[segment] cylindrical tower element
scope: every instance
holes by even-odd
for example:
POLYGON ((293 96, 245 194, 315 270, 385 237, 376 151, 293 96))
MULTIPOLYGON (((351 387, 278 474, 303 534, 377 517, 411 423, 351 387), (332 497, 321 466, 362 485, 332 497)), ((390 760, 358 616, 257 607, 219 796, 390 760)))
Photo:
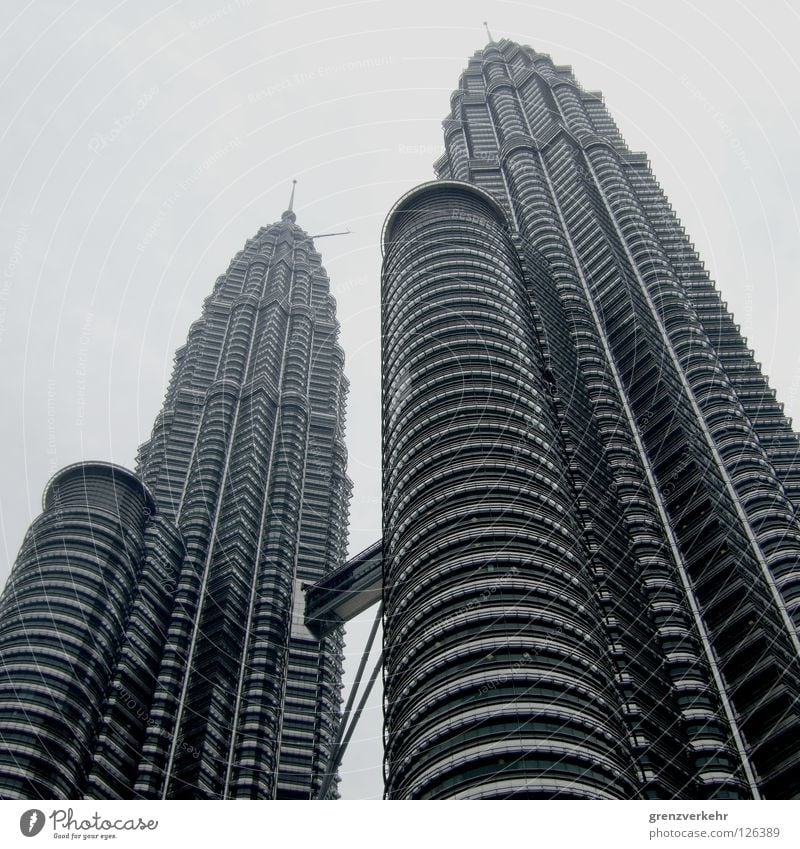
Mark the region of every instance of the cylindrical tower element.
POLYGON ((623 798, 635 795, 636 780, 620 719, 620 704, 604 651, 599 610, 591 592, 592 579, 571 510, 572 492, 533 334, 523 275, 500 207, 486 193, 466 183, 442 181, 418 187, 396 203, 385 224, 382 305, 383 343, 384 593, 386 792, 390 798, 623 798))
POLYGON ((0 794, 13 798, 75 798, 82 783, 135 589, 144 546, 145 525, 155 506, 149 491, 131 471, 105 462, 87 462, 66 467, 53 478, 44 493, 44 511, 29 529, 0 603, 0 794))

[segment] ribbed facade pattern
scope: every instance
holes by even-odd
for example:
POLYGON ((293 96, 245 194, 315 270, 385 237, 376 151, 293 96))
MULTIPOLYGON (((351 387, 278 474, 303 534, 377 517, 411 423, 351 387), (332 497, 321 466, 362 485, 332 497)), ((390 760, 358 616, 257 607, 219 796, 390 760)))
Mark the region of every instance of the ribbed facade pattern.
POLYGON ((15 565, 0 599, 0 795, 9 798, 75 798, 82 795, 86 773, 91 766, 96 734, 104 719, 103 708, 121 653, 122 638, 137 594, 137 582, 145 547, 145 527, 154 508, 152 497, 132 473, 110 464, 96 463, 66 467, 50 482, 44 495, 43 512, 28 530, 15 565))
POLYGON ((44 514, 33 524, 7 587, 0 616, 0 660, 12 688, 6 701, 14 718, 27 709, 20 733, 0 715, 0 737, 14 744, 11 761, 31 749, 16 774, 33 776, 31 785, 0 784, 10 795, 169 798, 315 798, 320 791, 338 729, 342 666, 342 628, 317 639, 304 625, 304 588, 340 567, 346 552, 346 527, 350 491, 343 434, 347 386, 330 283, 311 240, 288 210, 279 222, 259 230, 220 277, 176 357, 173 374, 150 440, 139 448, 137 473, 118 471, 111 491, 97 483, 78 491, 72 479, 102 463, 65 471, 48 490, 44 514), (154 515, 144 517, 114 496, 120 487, 117 477, 146 497, 154 515), (50 683, 26 685, 39 654, 50 683), (28 633, 38 634, 38 620, 46 614, 41 645, 31 657, 28 633), (61 612, 51 602, 86 586, 61 612), (79 664, 92 661, 88 679, 79 664))
MULTIPOLYGON (((529 48, 501 40, 475 55, 463 74, 444 125, 446 153, 436 164, 441 186, 399 202, 386 224, 384 268, 385 561, 387 656, 387 713, 387 793, 391 796, 630 796, 655 798, 800 797, 800 718, 796 708, 800 694, 800 526, 798 522, 798 439, 655 180, 644 155, 629 153, 599 95, 581 90, 568 69, 529 48), (464 626, 489 648, 482 662, 466 648, 449 656, 414 633, 413 593, 472 593, 473 571, 452 582, 445 575, 459 548, 479 552, 495 531, 465 493, 459 540, 449 537, 432 504, 434 492, 420 444, 410 461, 401 448, 441 417, 435 439, 452 453, 439 485, 457 514, 455 472, 464 457, 476 486, 483 477, 486 501, 519 475, 515 460, 494 461, 514 416, 476 418, 489 429, 483 462, 471 459, 476 446, 467 411, 471 394, 500 388, 505 366, 488 361, 500 324, 473 317, 472 275, 487 274, 478 312, 502 310, 498 265, 510 266, 510 244, 517 267, 517 331, 505 337, 508 359, 519 358, 547 393, 527 430, 547 441, 561 494, 562 526, 576 528, 572 556, 562 555, 561 569, 575 557, 584 565, 575 576, 589 600, 568 621, 590 634, 597 665, 613 686, 607 717, 625 730, 611 733, 627 752, 616 764, 629 783, 597 780, 587 793, 585 776, 557 790, 553 783, 568 756, 553 766, 540 757, 526 766, 527 752, 560 748, 559 732, 538 732, 530 743, 526 724, 542 714, 526 703, 554 672, 541 651, 522 675, 539 683, 501 697, 489 686, 469 709, 515 715, 517 755, 495 753, 498 744, 463 734, 456 709, 442 712, 437 734, 459 740, 446 751, 427 737, 439 684, 459 694, 472 678, 519 679, 520 663, 503 631, 509 617, 521 616, 520 635, 539 627, 523 587, 509 592, 498 579, 472 605, 463 602, 464 626), (423 317, 440 309, 436 293, 451 287, 448 320, 456 327, 460 310, 468 316, 457 332, 432 323, 432 334, 464 336, 434 376, 428 363, 402 351, 412 341, 399 317, 414 309, 423 317), (471 183, 493 197, 506 224, 474 226, 452 181, 471 183), (431 775, 409 770, 404 757, 420 748, 433 763, 431 775), (409 506, 404 500, 424 479, 430 497, 409 506), (414 217, 442 219, 436 227, 416 227, 414 217), (440 662, 446 670, 438 680, 430 669, 440 662), (418 712, 406 724, 403 704, 418 712)), ((550 510, 525 505, 523 527, 536 538, 538 568, 554 574, 540 550, 551 544, 554 528, 536 528, 550 510)), ((482 560, 504 576, 501 554, 514 547, 500 536, 482 560)), ((577 687, 594 679, 571 661, 554 662, 577 687)), ((522 495, 495 505, 493 525, 505 524, 522 495)), ((440 624, 456 646, 464 642, 452 620, 440 624)), ((537 696, 554 709, 564 696, 537 696)), ((531 387, 513 396, 519 405, 531 387)))
POLYGON ((347 507, 350 493, 343 436, 346 383, 333 301, 327 276, 310 239, 288 211, 280 223, 261 230, 234 259, 205 303, 202 318, 192 326, 186 346, 178 354, 165 405, 139 457, 139 473, 170 512, 186 546, 167 635, 136 792, 148 796, 230 798, 311 798, 318 790, 335 735, 340 702, 342 634, 340 630, 318 642, 303 625, 303 583, 317 581, 340 563, 345 554, 347 507))
POLYGON ((601 650, 601 610, 590 589, 590 573, 571 508, 571 491, 528 306, 522 270, 497 205, 467 185, 433 184, 402 201, 387 228, 384 287, 384 458, 387 525, 384 530, 385 675, 388 795, 433 798, 454 795, 483 799, 510 794, 532 777, 527 796, 626 798, 636 784, 632 759, 624 745, 620 703, 613 685, 613 668, 601 650))

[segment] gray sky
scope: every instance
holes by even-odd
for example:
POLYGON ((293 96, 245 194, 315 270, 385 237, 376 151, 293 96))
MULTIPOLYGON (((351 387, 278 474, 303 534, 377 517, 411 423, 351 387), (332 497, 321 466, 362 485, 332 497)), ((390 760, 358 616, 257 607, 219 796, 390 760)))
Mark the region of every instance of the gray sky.
MULTIPOLYGON (((5 0, 0 44, 0 346, 3 414, 0 420, 0 580, 4 580, 28 524, 39 513, 42 488, 56 469, 82 458, 110 459, 130 467, 162 401, 173 357, 218 274, 259 226, 276 220, 287 204, 290 180, 297 177, 297 222, 311 234, 350 227, 354 235, 318 241, 338 302, 351 389, 348 419, 349 473, 355 483, 350 536, 352 552, 365 547, 380 535, 379 302, 379 233, 385 214, 400 193, 433 176, 431 165, 442 150, 440 124, 467 58, 487 41, 480 22, 488 18, 493 34, 527 43, 573 69, 586 89, 600 90, 632 149, 644 150, 790 415, 800 412, 800 349, 796 324, 800 302, 800 215, 793 199, 800 197, 800 70, 794 49, 800 41, 800 12, 782 0, 681 2, 443 0, 358 0, 351 2, 228 0, 165 3, 161 0, 34 0, 28 3, 5 0)), ((345 759, 341 791, 346 798, 379 798, 381 794, 380 697, 376 693, 345 759)), ((348 667, 352 675, 371 616, 350 628, 348 667)))

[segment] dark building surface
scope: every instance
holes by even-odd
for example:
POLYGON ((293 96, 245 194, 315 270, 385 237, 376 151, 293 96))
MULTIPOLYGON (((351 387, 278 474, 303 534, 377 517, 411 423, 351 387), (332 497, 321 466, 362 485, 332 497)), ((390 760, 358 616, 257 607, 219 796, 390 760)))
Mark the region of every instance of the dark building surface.
POLYGON ((320 791, 336 734, 340 710, 342 632, 335 628, 319 640, 304 626, 304 587, 339 567, 344 557, 350 488, 343 437, 346 382, 330 283, 311 240, 288 210, 279 222, 258 231, 219 279, 176 359, 166 399, 149 441, 139 448, 137 475, 109 464, 85 462, 60 472, 46 490, 43 513, 29 531, 0 603, 0 794, 14 798, 173 798, 314 798, 320 791))
POLYGON ((311 798, 338 793, 325 779, 339 757, 342 622, 383 596, 386 794, 389 798, 800 799, 800 468, 797 436, 652 174, 645 155, 629 152, 598 94, 581 90, 569 69, 526 47, 500 40, 472 57, 452 98, 437 177, 400 198, 384 225, 382 286, 384 538, 343 566, 349 486, 342 436, 346 388, 333 299, 318 254, 290 211, 247 243, 215 286, 177 359, 163 408, 132 472, 102 462, 73 465, 53 478, 0 601, 0 794, 13 798, 311 798))
POLYGON ((800 552, 798 439, 650 170, 645 155, 629 152, 599 94, 581 90, 568 69, 531 49, 503 40, 477 53, 463 73, 444 127, 446 151, 435 167, 440 180, 411 191, 395 204, 384 229, 383 311, 385 734, 386 794, 391 798, 800 798, 800 552))
POLYGON ((98 727, 103 726, 103 705, 112 687, 121 639, 130 619, 145 554, 146 529, 155 506, 151 495, 131 472, 108 463, 89 463, 70 466, 58 473, 47 487, 43 501, 44 511, 29 529, 0 601, 0 787, 4 796, 19 798, 75 798, 84 786, 98 727))

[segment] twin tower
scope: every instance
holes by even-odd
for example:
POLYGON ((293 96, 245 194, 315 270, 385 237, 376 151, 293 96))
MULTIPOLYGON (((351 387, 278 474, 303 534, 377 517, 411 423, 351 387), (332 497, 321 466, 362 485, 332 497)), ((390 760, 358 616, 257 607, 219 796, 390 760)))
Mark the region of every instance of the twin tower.
POLYGON ((215 286, 177 359, 163 408, 132 472, 106 463, 82 463, 63 470, 48 484, 42 514, 29 529, 0 603, 0 794, 9 798, 334 798, 341 747, 342 620, 371 601, 382 600, 386 797, 391 798, 687 799, 800 798, 800 442, 640 152, 630 153, 598 94, 580 89, 570 70, 525 46, 501 40, 474 54, 452 97, 437 178, 402 196, 387 217, 382 237, 383 538, 364 555, 345 562, 349 483, 343 437, 346 382, 333 300, 319 254, 290 211, 247 243, 215 286))

